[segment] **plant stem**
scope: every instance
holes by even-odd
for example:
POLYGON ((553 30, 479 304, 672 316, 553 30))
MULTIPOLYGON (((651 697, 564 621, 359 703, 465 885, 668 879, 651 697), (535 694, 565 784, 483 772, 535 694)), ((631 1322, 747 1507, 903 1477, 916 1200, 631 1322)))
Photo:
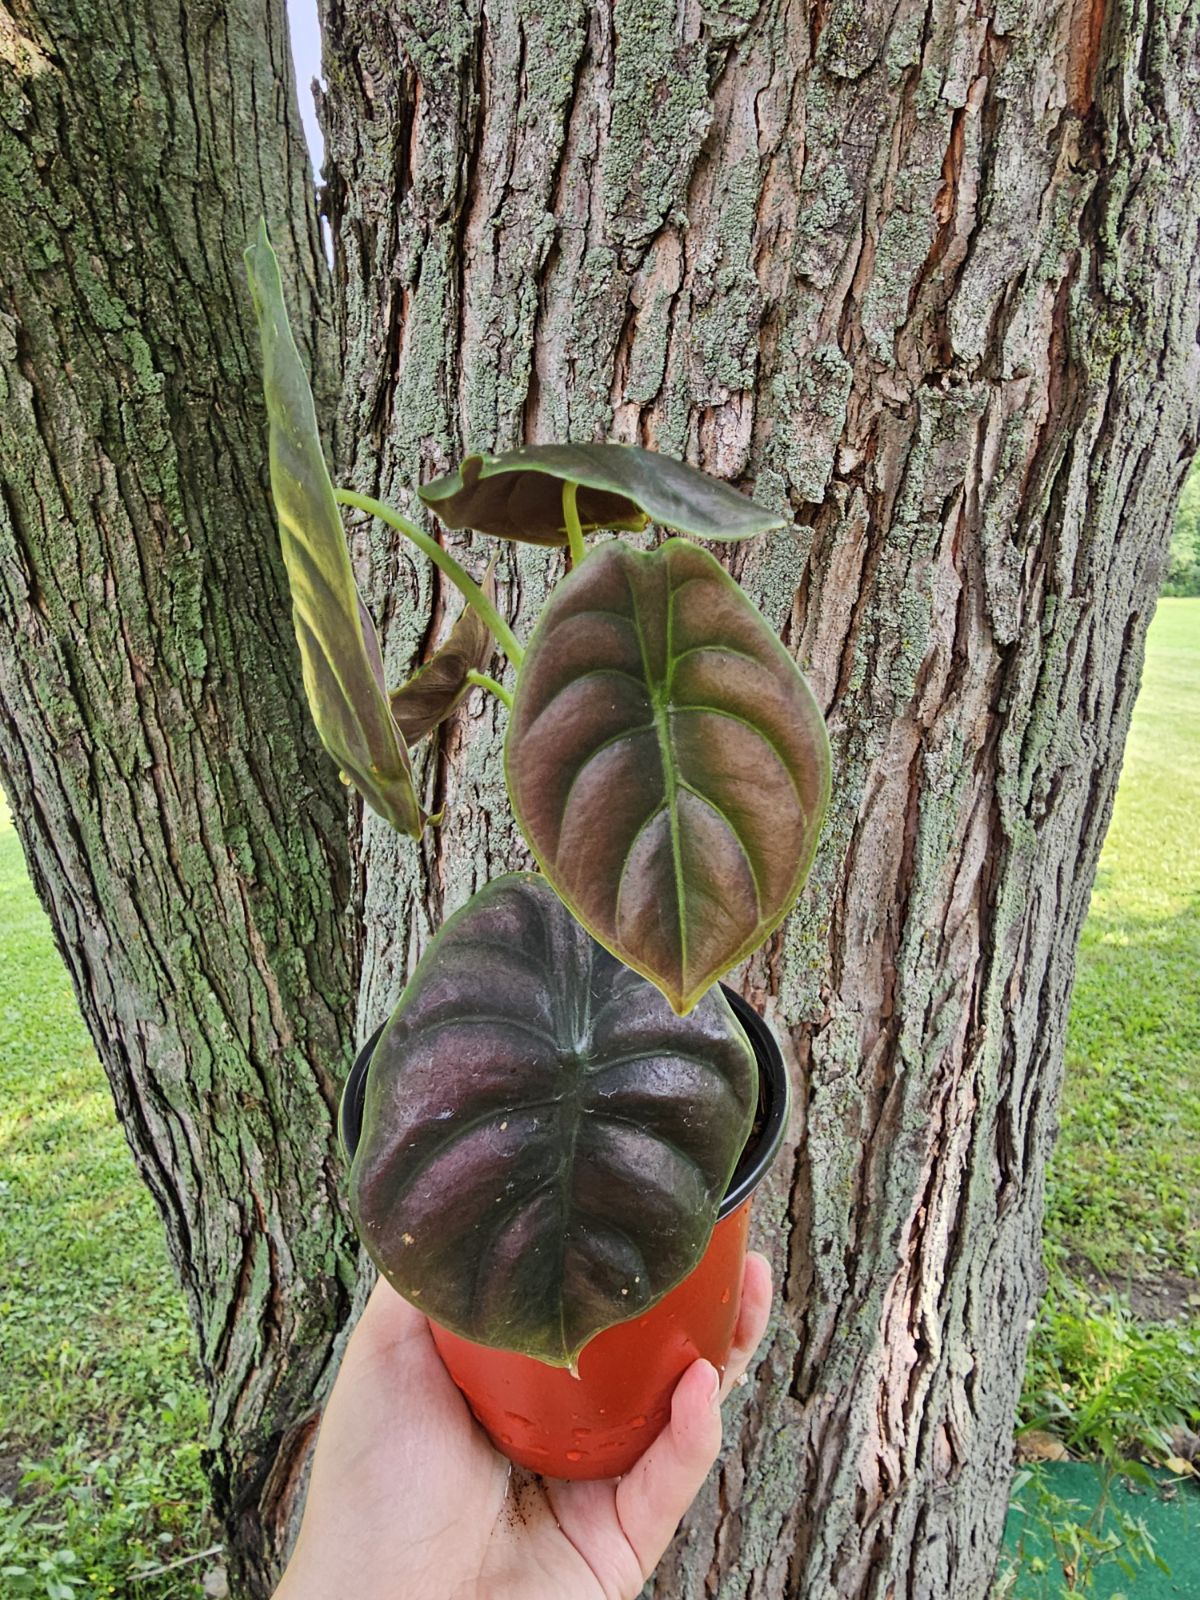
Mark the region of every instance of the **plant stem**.
POLYGON ((586 550, 577 505, 578 484, 571 480, 563 483, 562 501, 573 570, 586 558, 586 550))
POLYGON ((165 1564, 138 1571, 136 1577, 139 1582, 214 1556, 223 1554, 223 1545, 217 1544, 197 1553, 182 1557, 165 1564))
POLYGON ((509 691, 499 682, 489 675, 471 668, 467 674, 468 681, 474 685, 489 691, 498 697, 511 712, 513 704, 513 698, 509 691))
POLYGON ((334 487, 335 498, 339 503, 351 506, 383 521, 414 543, 445 575, 459 590, 464 598, 489 626, 504 653, 515 668, 519 668, 524 657, 524 649, 510 628, 477 584, 455 559, 431 537, 392 508, 373 498, 344 488, 334 487))

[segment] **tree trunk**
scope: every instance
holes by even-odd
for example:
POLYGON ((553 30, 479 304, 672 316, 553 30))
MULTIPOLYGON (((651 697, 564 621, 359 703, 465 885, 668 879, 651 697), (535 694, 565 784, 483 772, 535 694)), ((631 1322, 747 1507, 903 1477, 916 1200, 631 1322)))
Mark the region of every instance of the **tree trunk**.
POLYGON ((249 1592, 262 1593, 287 1539, 315 1403, 335 1362, 356 1279, 358 1253, 342 1209, 333 1125, 337 1081, 351 1053, 358 942, 346 914, 350 880, 345 794, 309 727, 266 475, 258 348, 240 255, 264 209, 315 356, 324 268, 294 96, 282 0, 181 7, 154 0, 126 9, 39 0, 0 16, 0 769, 34 880, 50 915, 140 1169, 158 1202, 190 1308, 212 1404, 207 1460, 217 1509, 249 1592))
MULTIPOLYGON (((1028 1331, 1039 1297, 1043 1169, 1053 1134, 1074 953, 1113 796, 1176 496, 1197 441, 1198 71, 1196 0, 978 0, 778 0, 721 6, 463 0, 438 9, 328 0, 328 196, 348 372, 341 418, 358 486, 412 507, 411 485, 473 448, 558 437, 627 439, 682 454, 795 514, 795 530, 736 551, 731 566, 811 677, 831 724, 835 796, 812 882, 790 921, 740 977, 789 1042, 800 1102, 790 1151, 755 1215, 782 1287, 766 1359, 730 1420, 728 1450, 652 1588, 665 1599, 835 1596, 982 1600, 994 1567, 1010 1481, 1010 1437, 1028 1331)), ((499 768, 503 713, 474 704, 424 768, 448 821, 419 851, 368 823, 362 853, 369 924, 359 1012, 364 1029, 384 1015, 431 927, 489 876, 521 862, 499 768)), ((364 553, 396 678, 453 610, 426 567, 375 532, 364 553)), ((502 563, 502 592, 526 629, 560 567, 540 549, 518 548, 502 563)))
MULTIPOLYGON (((789 1042, 800 1102, 790 1154, 756 1212, 782 1288, 767 1356, 730 1420, 726 1457, 657 1578, 662 1597, 982 1597, 1004 1516, 1013 1405, 1036 1292, 1042 1173, 1052 1131, 1073 953, 1113 793, 1173 504, 1197 430, 1197 0, 1007 0, 655 5, 646 0, 388 7, 330 0, 327 125, 344 381, 341 436, 355 481, 398 499, 461 449, 550 436, 631 438, 684 454, 795 513, 795 530, 734 552, 733 568, 809 673, 829 716, 837 764, 832 818, 803 904, 741 978, 789 1042)), ((357 1259, 338 1197, 331 1119, 358 974, 343 796, 307 725, 266 484, 257 364, 238 252, 264 208, 319 371, 321 278, 278 0, 102 13, 61 0, 0 12, 0 772, 140 1164, 164 1212, 214 1398, 209 1465, 245 1595, 263 1595, 286 1542, 315 1416, 355 1294, 357 1259)), ((433 926, 480 882, 522 860, 500 778, 501 712, 473 703, 424 761, 424 782, 449 819, 418 851, 367 819, 359 857, 369 932, 357 1007, 363 1028, 380 1020, 433 926)), ((398 678, 455 609, 427 570, 374 528, 356 542, 398 678)), ((504 597, 527 629, 557 560, 526 547, 506 553, 504 597)))

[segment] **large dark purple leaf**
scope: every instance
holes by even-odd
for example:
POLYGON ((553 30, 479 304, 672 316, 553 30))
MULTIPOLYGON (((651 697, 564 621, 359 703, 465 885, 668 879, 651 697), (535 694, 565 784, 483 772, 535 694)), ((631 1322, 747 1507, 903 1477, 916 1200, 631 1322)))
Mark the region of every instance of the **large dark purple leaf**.
MULTIPOLYGON (((413 744, 448 718, 470 689, 469 672, 482 672, 493 654, 495 643, 490 629, 472 606, 464 606, 447 639, 413 677, 390 694, 390 708, 402 735, 409 745, 413 744)), ((489 567, 480 587, 490 601, 495 602, 494 561, 489 567)))
POLYGON ((351 1204, 367 1250, 393 1285, 437 1322, 470 1339, 569 1367, 594 1334, 647 1308, 688 1274, 703 1254, 723 1195, 750 1129, 758 1084, 753 1053, 720 990, 713 990, 685 1020, 676 1017, 657 990, 589 938, 540 876, 512 875, 491 882, 444 925, 415 973, 371 1058, 360 1137, 350 1176, 351 1204))
POLYGON ((578 484, 577 508, 584 531, 600 528, 639 530, 649 521, 704 540, 739 540, 782 525, 785 519, 755 504, 723 482, 668 456, 621 444, 549 445, 525 446, 496 456, 478 454, 467 457, 458 469, 423 486, 418 494, 448 527, 472 529, 510 539, 545 545, 566 545, 567 537, 561 493, 566 482, 578 484))
POLYGON ((660 987, 678 1012, 686 1012, 717 978, 763 942, 792 906, 810 866, 830 789, 829 745, 818 706, 787 651, 721 565, 697 545, 674 539, 646 555, 615 541, 601 546, 555 589, 535 630, 521 671, 506 743, 506 774, 517 821, 552 886, 596 938, 660 987))
POLYGON ((257 241, 245 256, 261 336, 269 429, 270 471, 305 689, 316 728, 327 750, 372 807, 396 828, 419 838, 426 819, 416 796, 408 753, 390 712, 374 626, 359 597, 350 562, 341 520, 322 453, 311 390, 288 324, 277 260, 262 227, 257 241))

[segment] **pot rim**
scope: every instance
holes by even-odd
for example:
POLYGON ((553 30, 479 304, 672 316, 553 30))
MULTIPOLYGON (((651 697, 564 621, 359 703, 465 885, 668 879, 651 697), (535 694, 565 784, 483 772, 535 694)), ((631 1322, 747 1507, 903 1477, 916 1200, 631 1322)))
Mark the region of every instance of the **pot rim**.
POLYGON ((743 1149, 718 1211, 718 1223, 744 1203, 763 1180, 773 1164, 784 1139, 790 1119, 792 1096, 791 1082, 778 1041, 769 1024, 741 995, 722 983, 721 989, 752 1047, 759 1069, 759 1107, 764 1119, 756 1142, 743 1149))
MULTIPOLYGON (((759 1071, 759 1110, 763 1118, 756 1143, 743 1149, 720 1206, 717 1219, 718 1223, 742 1205, 760 1184, 773 1163, 783 1141, 790 1118, 792 1094, 790 1079, 777 1038, 768 1023, 741 995, 723 983, 720 987, 754 1052, 759 1071)), ((387 1024, 386 1019, 359 1050, 341 1094, 338 1123, 339 1141, 348 1162, 353 1160, 361 1132, 367 1075, 373 1052, 387 1024)))

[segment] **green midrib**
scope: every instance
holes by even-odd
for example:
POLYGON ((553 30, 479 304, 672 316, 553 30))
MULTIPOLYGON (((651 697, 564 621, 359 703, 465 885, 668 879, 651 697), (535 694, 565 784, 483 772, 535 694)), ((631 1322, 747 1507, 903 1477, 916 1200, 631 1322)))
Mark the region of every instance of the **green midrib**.
MULTIPOLYGON (((664 779, 664 803, 668 813, 675 883, 680 960, 680 995, 687 993, 687 954, 685 897, 677 800, 678 790, 668 719, 669 697, 668 681, 657 682, 653 674, 638 608, 636 589, 631 582, 629 589, 633 611, 633 622, 643 663, 643 673, 651 701, 664 779)), ((674 597, 667 569, 666 634, 664 660, 669 675, 671 658, 674 597)))

